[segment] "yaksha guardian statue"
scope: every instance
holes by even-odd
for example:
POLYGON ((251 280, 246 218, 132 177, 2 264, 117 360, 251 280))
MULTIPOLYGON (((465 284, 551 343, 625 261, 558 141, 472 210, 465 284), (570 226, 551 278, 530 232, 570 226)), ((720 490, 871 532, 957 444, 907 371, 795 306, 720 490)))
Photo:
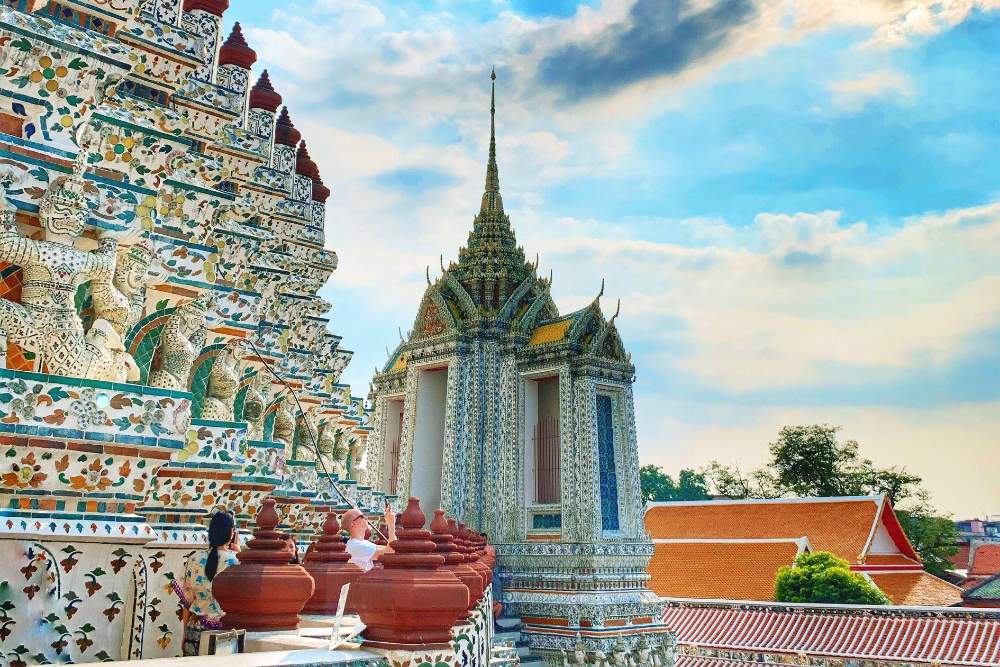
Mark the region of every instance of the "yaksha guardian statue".
POLYGON ((241 372, 240 365, 240 348, 239 341, 231 341, 215 358, 209 377, 201 417, 205 419, 224 421, 232 421, 234 417, 234 401, 239 385, 241 372))
POLYGON ((86 150, 81 147, 70 176, 60 178, 53 182, 43 197, 39 207, 39 217, 45 233, 44 241, 23 237, 17 229, 14 208, 6 199, 5 192, 0 192, 0 260, 21 267, 24 276, 21 303, 0 299, 0 328, 8 341, 37 354, 40 362, 50 374, 113 381, 138 380, 138 372, 125 351, 121 335, 108 320, 99 317, 86 333, 75 305, 77 288, 86 281, 105 282, 112 281, 119 239, 126 240, 137 234, 139 229, 123 232, 102 232, 95 251, 77 249, 74 242, 82 236, 89 213, 85 195, 86 150))
POLYGON ((189 377, 193 364, 204 345, 206 334, 206 319, 208 308, 207 298, 201 297, 179 305, 166 321, 162 332, 148 382, 152 386, 181 391, 187 391, 189 387, 189 377))
POLYGON ((154 253, 148 238, 126 249, 119 248, 113 275, 94 279, 91 284, 91 290, 97 317, 107 320, 119 335, 124 339, 135 324, 142 318, 145 299, 145 291, 147 278, 154 260, 154 253))
POLYGON ((262 370, 254 375, 247 388, 243 403, 242 419, 248 424, 247 440, 263 440, 263 432, 264 412, 266 408, 266 401, 260 386, 262 382, 262 370))
POLYGON ((291 411, 290 405, 292 401, 290 394, 286 393, 280 400, 276 407, 272 431, 272 441, 277 442, 282 442, 285 446, 285 454, 286 458, 292 458, 292 449, 293 439, 295 432, 295 418, 291 411))

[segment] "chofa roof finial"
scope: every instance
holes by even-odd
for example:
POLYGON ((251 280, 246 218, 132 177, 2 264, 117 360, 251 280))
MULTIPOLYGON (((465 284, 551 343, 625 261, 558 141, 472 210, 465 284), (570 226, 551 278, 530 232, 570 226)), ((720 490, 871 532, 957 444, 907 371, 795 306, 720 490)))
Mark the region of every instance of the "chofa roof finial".
POLYGON ((617 301, 616 310, 614 314, 608 322, 608 327, 613 326, 614 320, 618 317, 620 313, 621 300, 620 297, 617 301))

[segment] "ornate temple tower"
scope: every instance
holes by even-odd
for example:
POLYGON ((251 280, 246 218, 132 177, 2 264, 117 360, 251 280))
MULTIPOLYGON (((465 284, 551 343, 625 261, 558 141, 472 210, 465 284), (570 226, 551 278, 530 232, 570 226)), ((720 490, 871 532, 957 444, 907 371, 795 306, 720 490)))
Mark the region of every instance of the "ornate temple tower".
POLYGON ((497 545, 499 577, 507 610, 524 617, 533 649, 541 652, 572 648, 580 638, 592 649, 609 650, 622 633, 634 645, 642 634, 663 633, 656 598, 645 586, 645 567, 653 551, 642 525, 632 388, 634 370, 612 318, 606 320, 597 298, 584 309, 560 316, 550 294, 551 280, 537 276, 538 262, 527 262, 503 207, 496 156, 494 79, 490 143, 484 194, 465 247, 436 281, 429 280, 413 328, 373 380, 373 427, 364 482, 389 494, 419 496, 427 507, 441 507, 490 537, 497 545))

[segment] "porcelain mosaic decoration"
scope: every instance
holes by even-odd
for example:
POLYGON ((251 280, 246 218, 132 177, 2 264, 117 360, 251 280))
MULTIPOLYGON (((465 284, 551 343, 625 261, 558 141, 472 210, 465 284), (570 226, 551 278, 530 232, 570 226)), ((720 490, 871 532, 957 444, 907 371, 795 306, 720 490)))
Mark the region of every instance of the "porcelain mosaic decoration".
POLYGON ((135 0, 48 3, 0 2, 0 429, 0 663, 5 667, 181 655, 180 609, 170 586, 188 554, 205 542, 205 518, 216 509, 231 509, 244 530, 266 496, 278 498, 285 526, 302 540, 311 540, 327 511, 344 508, 334 486, 375 514, 385 497, 353 481, 370 431, 365 403, 338 381, 352 354, 328 328, 329 304, 315 294, 337 268, 337 254, 324 247, 325 205, 330 195, 266 72, 251 77, 255 56, 237 27, 227 39, 219 31, 227 1, 135 0), (295 387, 305 415, 264 364, 295 387), (310 435, 320 443, 320 464, 310 435))
POLYGON ((374 379, 373 426, 364 483, 401 496, 439 493, 441 507, 474 528, 487 533, 496 548, 502 601, 509 612, 532 620, 523 630, 534 652, 557 662, 580 643, 588 655, 634 654, 670 639, 660 619, 664 605, 646 586, 646 568, 653 551, 642 524, 632 386, 635 370, 614 325, 618 312, 606 319, 600 304, 603 288, 591 305, 561 316, 551 296, 552 279, 538 276, 538 260, 528 262, 503 207, 496 156, 495 102, 491 100, 491 136, 484 191, 467 243, 433 281, 428 267, 426 288, 412 328, 374 379), (440 468, 440 483, 423 471, 440 468), (427 430, 436 418, 441 436, 427 430))

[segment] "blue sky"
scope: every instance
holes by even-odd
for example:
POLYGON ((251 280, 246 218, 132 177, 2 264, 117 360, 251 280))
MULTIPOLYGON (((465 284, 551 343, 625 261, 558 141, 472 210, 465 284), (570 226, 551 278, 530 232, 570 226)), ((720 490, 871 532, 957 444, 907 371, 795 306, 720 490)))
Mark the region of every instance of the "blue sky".
POLYGON ((327 238, 341 265, 323 294, 333 302, 333 326, 356 355, 344 378, 364 394, 373 369, 413 323, 427 267, 455 258, 479 204, 488 138, 489 68, 497 66, 498 152, 504 203, 529 257, 539 252, 542 272, 553 269, 555 300, 565 312, 591 301, 606 277, 605 310, 622 298, 619 326, 638 368, 637 413, 641 459, 675 471, 717 459, 749 466, 759 463, 781 425, 823 422, 836 424, 880 465, 904 465, 924 477, 938 507, 962 516, 1000 512, 1000 484, 996 483, 1000 430, 1000 135, 996 105, 1000 95, 1000 0, 772 0, 438 1, 300 0, 281 4, 241 1, 226 13, 227 28, 237 19, 289 108, 333 194, 328 204, 327 238))

